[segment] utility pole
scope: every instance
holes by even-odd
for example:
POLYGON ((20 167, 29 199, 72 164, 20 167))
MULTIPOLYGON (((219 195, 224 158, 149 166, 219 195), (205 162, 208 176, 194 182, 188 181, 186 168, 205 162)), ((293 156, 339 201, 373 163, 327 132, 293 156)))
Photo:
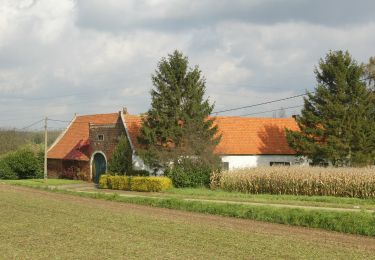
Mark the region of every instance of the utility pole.
POLYGON ((44 127, 45 131, 44 135, 45 139, 44 142, 44 180, 46 183, 47 179, 47 142, 48 138, 47 136, 48 130, 47 125, 48 119, 49 118, 45 117, 44 127))

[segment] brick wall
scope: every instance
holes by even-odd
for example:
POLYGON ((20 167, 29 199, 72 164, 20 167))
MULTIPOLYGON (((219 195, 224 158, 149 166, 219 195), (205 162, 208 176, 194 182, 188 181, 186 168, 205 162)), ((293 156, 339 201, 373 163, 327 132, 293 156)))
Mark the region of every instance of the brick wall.
POLYGON ((53 159, 48 159, 47 165, 48 169, 47 167, 48 178, 77 178, 89 181, 90 179, 90 162, 86 161, 69 160, 53 159), (71 173, 71 174, 74 174, 74 177, 67 176, 71 173), (78 176, 77 175, 79 171, 82 175, 78 176))
POLYGON ((100 151, 104 153, 108 161, 111 159, 114 150, 118 142, 118 138, 122 135, 126 135, 125 129, 122 122, 120 116, 115 124, 89 124, 89 136, 91 155, 96 151, 100 151))
POLYGON ((48 159, 47 162, 47 168, 48 178, 56 178, 60 177, 61 172, 63 171, 62 160, 58 159, 48 159))
MULTIPOLYGON (((92 154, 97 151, 103 152, 107 159, 107 165, 110 160, 112 156, 114 150, 118 142, 118 138, 122 135, 126 135, 126 133, 120 114, 117 121, 115 124, 89 124, 89 139, 88 145, 80 148, 79 147, 80 151, 87 155, 88 158, 91 158, 92 154)), ((84 161, 53 159, 48 159, 48 178, 59 178, 63 176, 64 172, 68 172, 71 168, 78 169, 83 174, 85 179, 91 181, 90 161, 84 161)))

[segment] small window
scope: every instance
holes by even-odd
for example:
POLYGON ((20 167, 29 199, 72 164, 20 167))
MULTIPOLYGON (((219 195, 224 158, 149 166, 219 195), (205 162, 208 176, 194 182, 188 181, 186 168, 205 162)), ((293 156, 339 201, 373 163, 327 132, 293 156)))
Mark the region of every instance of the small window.
POLYGON ((222 162, 222 168, 224 171, 228 171, 229 169, 229 162, 222 162))
POLYGON ((98 136, 97 134, 97 140, 99 141, 103 141, 104 139, 104 135, 103 134, 99 134, 98 136))
POLYGON ((292 164, 289 162, 270 162, 270 166, 289 166, 292 164))

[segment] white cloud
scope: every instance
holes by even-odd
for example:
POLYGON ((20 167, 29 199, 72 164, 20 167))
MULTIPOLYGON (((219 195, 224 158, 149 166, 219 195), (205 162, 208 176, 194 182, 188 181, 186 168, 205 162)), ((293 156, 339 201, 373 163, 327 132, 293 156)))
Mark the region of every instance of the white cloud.
MULTIPOLYGON (((235 4, 224 1, 174 1, 86 1, 58 0, 20 1, 0 0, 0 118, 19 116, 34 117, 47 113, 56 114, 63 119, 69 119, 73 113, 98 113, 116 111, 122 106, 126 105, 131 113, 142 113, 149 107, 151 82, 150 76, 154 71, 160 58, 177 49, 181 50, 188 56, 192 65, 198 64, 207 80, 207 93, 216 104, 218 109, 241 106, 300 93, 315 86, 313 68, 329 49, 348 49, 358 61, 367 61, 368 57, 373 55, 375 20, 352 24, 348 26, 317 23, 306 21, 280 18, 279 22, 267 22, 248 19, 243 14, 258 8, 265 8, 279 1, 240 1, 235 4)), ((297 104, 300 100, 286 102, 258 109, 268 109, 297 104)))

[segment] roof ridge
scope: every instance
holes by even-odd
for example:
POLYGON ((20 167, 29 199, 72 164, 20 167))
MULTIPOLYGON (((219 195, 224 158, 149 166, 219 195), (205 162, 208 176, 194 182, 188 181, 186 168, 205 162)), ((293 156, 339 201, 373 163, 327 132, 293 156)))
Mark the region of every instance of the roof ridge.
MULTIPOLYGON (((212 118, 221 119, 237 119, 254 120, 269 120, 273 121, 280 120, 284 121, 285 120, 296 120, 292 117, 280 118, 262 117, 253 117, 235 116, 211 116, 212 118)), ((137 117, 141 117, 144 115, 136 114, 127 114, 124 116, 137 117)))
POLYGON ((108 115, 113 115, 118 114, 118 112, 114 112, 112 113, 107 113, 93 114, 79 115, 76 116, 79 117, 87 117, 91 116, 89 117, 93 116, 97 116, 108 115))

